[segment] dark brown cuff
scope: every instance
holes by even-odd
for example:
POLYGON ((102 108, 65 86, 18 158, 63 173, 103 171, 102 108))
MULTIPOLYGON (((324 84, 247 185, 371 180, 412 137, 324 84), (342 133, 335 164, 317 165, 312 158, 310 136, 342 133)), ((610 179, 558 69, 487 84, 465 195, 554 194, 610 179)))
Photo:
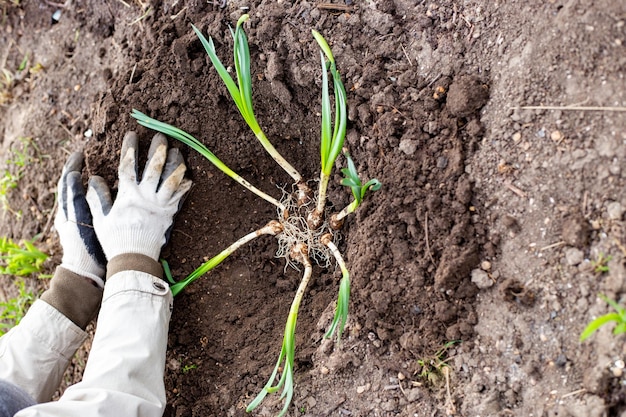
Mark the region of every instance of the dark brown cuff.
POLYGON ((107 279, 108 279, 118 272, 133 270, 147 273, 158 278, 163 279, 163 269, 160 263, 148 256, 141 254, 130 253, 126 254, 122 254, 114 257, 107 263, 107 279))
POLYGON ((78 326, 84 330, 89 322, 95 317, 102 299, 103 290, 100 288, 90 279, 74 273, 62 267, 57 267, 54 275, 50 282, 50 288, 42 294, 41 299, 51 305, 78 326))

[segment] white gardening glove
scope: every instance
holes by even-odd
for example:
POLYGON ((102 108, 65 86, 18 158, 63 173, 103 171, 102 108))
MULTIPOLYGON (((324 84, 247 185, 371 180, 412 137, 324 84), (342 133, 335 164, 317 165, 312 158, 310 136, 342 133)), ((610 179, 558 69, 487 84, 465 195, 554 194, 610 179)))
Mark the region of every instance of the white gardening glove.
POLYGON ((109 189, 103 178, 96 176, 90 178, 87 199, 93 215, 93 223, 106 257, 109 261, 118 255, 127 254, 143 254, 157 261, 169 230, 173 222, 173 218, 180 206, 183 197, 191 187, 191 181, 184 178, 186 167, 178 149, 167 150, 167 140, 163 134, 156 134, 152 141, 142 179, 138 182, 137 155, 137 135, 133 132, 128 132, 124 138, 118 174, 119 180, 117 196, 113 204, 109 189))
POLYGON ((103 280, 106 260, 104 254, 96 236, 92 222, 92 217, 85 196, 81 173, 83 162, 83 154, 74 152, 68 159, 64 167, 58 185, 57 198, 58 208, 54 224, 59 236, 63 252, 62 262, 60 266, 78 275, 90 278, 101 288, 105 285, 103 280))

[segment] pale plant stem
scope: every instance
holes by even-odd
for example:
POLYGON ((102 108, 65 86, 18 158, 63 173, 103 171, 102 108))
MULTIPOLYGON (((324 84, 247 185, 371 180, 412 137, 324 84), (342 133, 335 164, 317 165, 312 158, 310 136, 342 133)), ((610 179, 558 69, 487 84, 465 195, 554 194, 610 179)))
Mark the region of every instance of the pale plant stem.
POLYGON ((348 270, 345 262, 339 250, 335 244, 331 241, 328 239, 323 242, 327 247, 328 247, 335 258, 341 270, 343 275, 347 274, 348 270))
POLYGON ((345 207, 338 213, 334 216, 334 220, 338 221, 339 222, 341 221, 350 214, 354 212, 358 206, 359 205, 357 201, 353 200, 349 205, 345 207))
POLYGON ((320 172, 320 182, 319 186, 317 206, 315 211, 321 215, 324 211, 326 203, 326 197, 328 185, 331 176, 324 174, 326 173, 320 172))
POLYGON ((277 163, 293 178, 296 183, 300 183, 302 181, 302 177, 298 171, 278 152, 267 138, 262 130, 259 130, 256 136, 259 140, 264 148, 277 163))
POLYGON ((312 273, 312 265, 307 255, 303 253, 297 260, 304 265, 305 268, 302 279, 293 300, 290 310, 289 314, 290 316, 294 315, 297 316, 301 301, 305 292, 307 286, 310 280, 312 273))
POLYGON ((286 207, 276 199, 272 197, 255 187, 249 182, 242 177, 237 174, 234 176, 228 175, 232 178, 242 186, 258 196, 274 205, 280 209, 284 214, 286 210, 286 207))

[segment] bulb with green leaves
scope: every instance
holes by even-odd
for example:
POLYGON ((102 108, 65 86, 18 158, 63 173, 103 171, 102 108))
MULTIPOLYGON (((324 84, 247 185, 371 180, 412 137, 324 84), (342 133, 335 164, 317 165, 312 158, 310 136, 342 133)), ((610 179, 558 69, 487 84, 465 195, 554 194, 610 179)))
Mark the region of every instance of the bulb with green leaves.
POLYGON ((312 30, 313 38, 319 44, 322 72, 320 155, 320 173, 317 191, 314 195, 302 176, 278 151, 266 136, 256 118, 252 101, 251 61, 248 40, 243 27, 249 16, 243 14, 232 33, 236 82, 217 56, 217 51, 211 36, 207 39, 197 27, 193 28, 210 59, 211 63, 224 83, 239 113, 266 151, 292 179, 294 192, 279 198, 264 193, 227 166, 199 140, 183 130, 172 125, 152 118, 138 110, 133 110, 132 115, 141 125, 161 132, 193 148, 227 176, 277 208, 277 218, 259 229, 248 233, 200 266, 188 276, 178 281, 174 279, 166 261, 163 265, 174 295, 180 295, 185 287, 211 271, 243 245, 262 236, 269 235, 277 237, 279 247, 277 256, 284 257, 287 263, 302 271, 302 278, 293 299, 284 330, 282 346, 276 364, 266 384, 246 409, 252 411, 261 404, 268 395, 280 392, 279 397, 284 403, 277 416, 283 416, 288 410, 295 391, 295 374, 296 325, 300 307, 313 271, 313 261, 323 268, 330 268, 334 261, 341 271, 341 276, 334 317, 324 337, 330 338, 336 335, 338 343, 348 322, 350 290, 350 273, 337 244, 334 232, 349 214, 357 209, 368 191, 380 190, 381 184, 376 178, 363 183, 350 156, 346 153, 347 168, 342 170, 345 177, 342 184, 351 189, 354 201, 340 212, 332 214, 327 206, 327 192, 334 165, 342 150, 347 129, 347 95, 330 46, 320 33, 312 30), (334 109, 333 113, 329 85, 332 85, 334 109))

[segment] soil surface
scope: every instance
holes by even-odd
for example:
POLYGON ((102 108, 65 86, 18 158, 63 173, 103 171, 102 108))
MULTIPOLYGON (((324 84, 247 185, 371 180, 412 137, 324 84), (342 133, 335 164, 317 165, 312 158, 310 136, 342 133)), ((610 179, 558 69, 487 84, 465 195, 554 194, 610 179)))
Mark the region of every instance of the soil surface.
MULTIPOLYGON (((129 117, 133 108, 189 132, 208 146, 220 159, 260 189, 277 198, 292 185, 289 177, 265 152, 241 118, 190 25, 211 36, 224 63, 232 66, 232 40, 229 29, 244 12, 251 15, 245 27, 250 43, 255 114, 276 149, 315 186, 319 173, 321 70, 312 28, 323 34, 333 50, 348 93, 349 123, 345 145, 363 178, 377 178, 384 186, 370 195, 334 238, 351 271, 352 290, 348 323, 341 343, 322 338, 332 319, 341 273, 335 266, 315 266, 298 318, 295 372, 296 391, 289 416, 623 416, 626 412, 625 340, 607 325, 582 344, 578 337, 588 322, 610 310, 598 293, 619 301, 626 295, 626 193, 626 79, 626 3, 617 1, 533 0, 527 2, 370 0, 329 3, 271 0, 209 2, 200 0, 20 2, 1 1, 0 66, 13 81, 0 84, 0 125, 4 165, 14 171, 11 149, 25 147, 32 158, 17 187, 7 192, 10 209, 5 211, 2 233, 15 239, 36 239, 51 256, 49 270, 60 261, 61 249, 52 225, 55 185, 68 152, 82 149, 86 155, 85 176, 100 174, 114 187, 122 137, 127 130, 137 130, 145 155, 152 134, 129 117)), ((245 416, 245 408, 265 384, 278 358, 286 316, 302 274, 276 257, 277 239, 263 236, 244 247, 175 298, 166 370, 167 416, 245 416)), ((175 277, 182 278, 237 239, 276 219, 276 209, 230 180, 196 152, 171 140, 184 154, 194 186, 177 217, 168 247, 163 252, 175 277)), ((352 200, 337 169, 328 194, 332 210, 339 210, 352 200)), ((252 415, 275 416, 282 404, 272 395, 252 415)), ((88 348, 80 350, 65 382, 78 381, 88 348)), ((3 278, 4 293, 12 294, 11 278, 3 278)))

